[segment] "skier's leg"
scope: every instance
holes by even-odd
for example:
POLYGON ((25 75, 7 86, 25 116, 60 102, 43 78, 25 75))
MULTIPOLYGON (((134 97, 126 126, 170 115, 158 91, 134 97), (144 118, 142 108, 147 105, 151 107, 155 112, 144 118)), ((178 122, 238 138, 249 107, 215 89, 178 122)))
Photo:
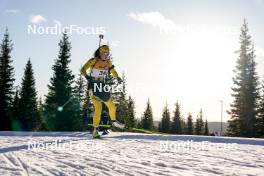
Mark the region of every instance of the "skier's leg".
POLYGON ((114 103, 112 98, 111 98, 106 102, 105 103, 105 104, 107 107, 109 111, 109 115, 111 120, 114 121, 116 120, 116 107, 114 103))
POLYGON ((102 104, 100 100, 98 100, 94 95, 93 97, 92 95, 91 100, 94 106, 94 110, 93 121, 93 125, 96 129, 98 127, 100 122, 101 116, 102 104))
POLYGON ((116 120, 116 107, 113 101, 112 97, 106 102, 105 103, 108 108, 109 112, 109 115, 112 122, 112 126, 122 129, 126 126, 125 125, 117 121, 116 120))

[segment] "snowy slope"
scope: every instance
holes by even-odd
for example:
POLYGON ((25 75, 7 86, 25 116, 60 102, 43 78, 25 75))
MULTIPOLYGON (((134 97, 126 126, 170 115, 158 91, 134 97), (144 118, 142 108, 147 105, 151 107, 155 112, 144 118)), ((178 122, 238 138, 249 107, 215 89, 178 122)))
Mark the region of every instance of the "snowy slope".
POLYGON ((187 136, 188 135, 179 136, 175 135, 171 136, 165 136, 148 134, 126 133, 121 133, 113 132, 106 137, 100 140, 92 140, 90 134, 86 132, 37 132, 33 133, 27 132, 0 132, 0 175, 86 175, 169 175, 240 175, 264 175, 264 140, 258 139, 227 138, 219 137, 187 136))

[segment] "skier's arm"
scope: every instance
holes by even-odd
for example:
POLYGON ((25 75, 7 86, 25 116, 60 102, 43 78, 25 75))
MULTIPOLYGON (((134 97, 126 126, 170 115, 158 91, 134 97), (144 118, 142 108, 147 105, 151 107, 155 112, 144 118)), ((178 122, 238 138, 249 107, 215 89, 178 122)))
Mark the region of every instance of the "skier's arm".
POLYGON ((97 59, 91 58, 93 59, 90 59, 85 63, 81 69, 80 73, 81 71, 81 75, 86 76, 86 73, 87 69, 88 69, 95 64, 96 60, 97 59))
POLYGON ((118 78, 119 77, 117 72, 114 67, 114 66, 110 60, 109 62, 109 70, 112 75, 114 78, 118 78))

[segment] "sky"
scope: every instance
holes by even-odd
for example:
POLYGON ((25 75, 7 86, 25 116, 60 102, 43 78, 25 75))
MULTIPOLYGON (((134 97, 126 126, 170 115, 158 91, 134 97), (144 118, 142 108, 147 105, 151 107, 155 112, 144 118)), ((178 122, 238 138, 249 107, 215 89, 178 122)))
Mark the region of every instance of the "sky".
POLYGON ((223 100, 224 110, 223 120, 226 121, 230 118, 226 112, 232 100, 231 92, 233 72, 237 58, 236 52, 239 48, 239 40, 240 28, 245 17, 249 25, 249 31, 256 49, 257 71, 262 79, 264 74, 264 39, 263 35, 264 23, 264 0, 202 0, 198 1, 192 0, 181 1, 177 0, 144 0, 140 1, 132 0, 102 0, 94 1, 80 0, 76 1, 64 0, 51 1, 15 0, 0 0, 0 37, 2 38, 7 26, 14 45, 12 53, 13 64, 15 68, 15 85, 20 85, 23 74, 23 70, 29 57, 32 62, 35 75, 38 96, 44 97, 47 92, 47 85, 52 75, 52 67, 59 51, 58 43, 62 36, 58 29, 66 27, 71 28, 72 32, 69 37, 71 42, 71 60, 70 67, 74 74, 78 74, 81 67, 93 54, 98 45, 98 34, 103 32, 105 36, 103 43, 110 45, 115 67, 120 74, 125 73, 126 77, 128 93, 135 100, 136 116, 140 118, 146 106, 146 103, 149 97, 153 110, 154 120, 160 120, 164 106, 168 104, 172 116, 177 100, 181 105, 182 114, 185 118, 190 111, 195 118, 201 108, 207 121, 220 121, 221 107, 220 100, 223 100), (52 27, 58 27, 56 32, 50 32, 52 27))

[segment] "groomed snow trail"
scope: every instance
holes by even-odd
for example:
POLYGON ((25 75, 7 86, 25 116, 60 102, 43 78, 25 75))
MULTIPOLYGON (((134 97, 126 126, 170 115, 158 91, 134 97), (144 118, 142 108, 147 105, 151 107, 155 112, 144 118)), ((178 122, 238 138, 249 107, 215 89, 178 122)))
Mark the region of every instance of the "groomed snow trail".
POLYGON ((252 139, 234 138, 176 135, 166 136, 150 134, 126 133, 113 132, 102 139, 98 140, 93 140, 90 134, 86 132, 0 132, 0 176, 11 175, 17 176, 54 175, 67 175, 71 176, 88 175, 111 175, 115 176, 120 175, 174 175, 198 175, 202 176, 209 175, 264 175, 264 139, 252 139))

